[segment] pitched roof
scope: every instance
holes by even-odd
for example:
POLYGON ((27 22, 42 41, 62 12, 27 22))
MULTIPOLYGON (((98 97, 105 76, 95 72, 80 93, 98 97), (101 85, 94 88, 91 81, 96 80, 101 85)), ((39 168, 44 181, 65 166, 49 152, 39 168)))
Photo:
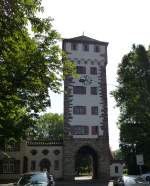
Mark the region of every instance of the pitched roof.
POLYGON ((105 42, 94 39, 83 35, 81 36, 80 36, 68 39, 63 39, 64 42, 77 42, 88 43, 97 44, 106 45, 107 47, 108 43, 109 42, 105 42))
POLYGON ((125 162, 122 160, 116 160, 114 159, 110 161, 111 164, 116 163, 124 164, 125 162))

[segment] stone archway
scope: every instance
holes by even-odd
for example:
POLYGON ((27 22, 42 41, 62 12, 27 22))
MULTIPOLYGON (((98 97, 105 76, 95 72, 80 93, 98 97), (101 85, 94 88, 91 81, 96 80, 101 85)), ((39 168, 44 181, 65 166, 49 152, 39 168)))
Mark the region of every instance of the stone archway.
POLYGON ((93 179, 96 179, 97 178, 98 168, 98 159, 97 154, 94 149, 89 146, 84 146, 80 148, 77 152, 75 156, 75 168, 76 176, 79 176, 83 174, 84 175, 82 171, 82 170, 86 172, 86 174, 92 176, 93 179))
POLYGON ((45 170, 49 172, 50 172, 50 168, 51 164, 49 160, 45 158, 46 159, 42 159, 40 162, 39 167, 40 165, 40 169, 41 171, 45 170))

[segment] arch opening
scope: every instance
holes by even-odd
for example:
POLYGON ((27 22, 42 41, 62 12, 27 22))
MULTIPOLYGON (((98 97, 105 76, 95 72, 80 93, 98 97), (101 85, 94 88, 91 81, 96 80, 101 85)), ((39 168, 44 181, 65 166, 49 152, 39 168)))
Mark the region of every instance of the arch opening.
POLYGON ((39 167, 40 165, 40 170, 42 171, 46 171, 50 172, 50 168, 51 164, 49 160, 47 159, 42 159, 40 162, 39 167))
POLYGON ((97 178, 98 164, 98 160, 97 155, 94 149, 88 146, 84 146, 80 148, 76 154, 75 159, 75 177, 76 181, 78 179, 95 179, 97 178))

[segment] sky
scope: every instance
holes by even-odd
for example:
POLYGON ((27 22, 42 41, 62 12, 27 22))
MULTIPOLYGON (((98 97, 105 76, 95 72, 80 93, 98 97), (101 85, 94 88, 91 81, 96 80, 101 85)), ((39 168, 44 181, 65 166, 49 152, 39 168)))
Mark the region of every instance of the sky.
MULTIPOLYGON (((108 111, 109 133, 109 140, 111 149, 115 150, 119 148, 119 131, 116 124, 119 113, 119 109, 114 105, 116 105, 115 101, 110 94, 111 91, 114 90, 117 85, 116 78, 117 80, 117 69, 118 65, 121 61, 123 55, 127 54, 131 49, 133 44, 143 44, 147 48, 150 43, 149 38, 150 40, 150 0, 43 0, 42 4, 45 10, 43 16, 48 17, 49 16, 54 19, 53 24, 54 28, 61 34, 62 38, 70 38, 82 35, 84 31, 84 35, 101 41, 109 42, 108 49, 107 81, 108 101, 108 111)), ((59 94, 50 93, 52 107, 48 109, 49 112, 58 113, 63 113, 63 94, 57 95, 59 94)))

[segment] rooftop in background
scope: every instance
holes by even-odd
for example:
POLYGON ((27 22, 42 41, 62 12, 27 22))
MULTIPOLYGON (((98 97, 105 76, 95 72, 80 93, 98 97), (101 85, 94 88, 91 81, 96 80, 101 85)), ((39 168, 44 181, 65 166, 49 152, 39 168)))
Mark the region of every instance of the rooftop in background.
POLYGON ((94 39, 83 35, 81 36, 80 36, 68 39, 63 39, 64 42, 70 41, 69 42, 71 41, 74 42, 81 42, 88 43, 99 44, 107 46, 108 44, 108 42, 105 42, 94 39))

